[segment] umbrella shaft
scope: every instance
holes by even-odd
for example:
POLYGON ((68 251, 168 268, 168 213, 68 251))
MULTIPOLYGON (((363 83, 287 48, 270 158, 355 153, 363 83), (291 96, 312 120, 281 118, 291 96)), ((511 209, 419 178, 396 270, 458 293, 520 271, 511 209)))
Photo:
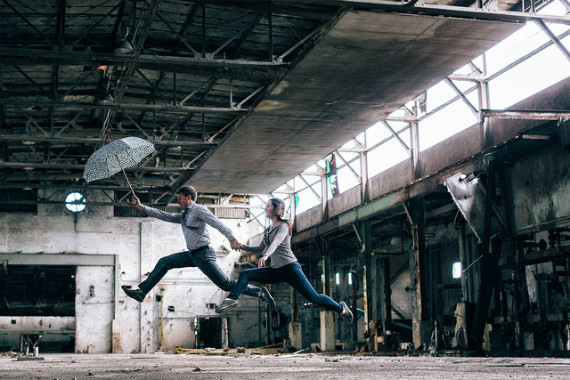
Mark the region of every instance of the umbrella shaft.
POLYGON ((124 175, 128 185, 131 191, 132 195, 135 195, 134 191, 126 174, 126 173, 123 168, 118 156, 115 153, 115 156, 120 167, 124 175))

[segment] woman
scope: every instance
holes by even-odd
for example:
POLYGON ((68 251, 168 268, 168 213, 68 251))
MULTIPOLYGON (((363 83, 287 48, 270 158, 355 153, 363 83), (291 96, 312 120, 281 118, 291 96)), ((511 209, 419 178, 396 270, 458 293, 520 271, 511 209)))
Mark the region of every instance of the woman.
POLYGON ((258 262, 258 268, 241 271, 236 284, 228 296, 215 311, 220 313, 238 305, 238 298, 246 288, 250 280, 265 284, 286 282, 311 302, 337 312, 350 321, 353 322, 353 315, 344 301, 338 303, 326 295, 318 294, 311 285, 302 271, 301 267, 291 249, 290 242, 291 229, 288 220, 283 219, 285 204, 281 199, 271 198, 268 202, 265 209, 267 218, 271 219, 271 225, 265 230, 263 239, 259 246, 255 247, 245 245, 241 245, 241 249, 253 253, 262 255, 258 262), (271 266, 265 266, 269 258, 271 266))

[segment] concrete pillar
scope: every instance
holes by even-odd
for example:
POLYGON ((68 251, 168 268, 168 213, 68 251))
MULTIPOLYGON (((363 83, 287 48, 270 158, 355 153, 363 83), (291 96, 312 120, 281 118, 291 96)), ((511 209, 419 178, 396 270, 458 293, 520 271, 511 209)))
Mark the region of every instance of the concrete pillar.
POLYGON ((293 348, 297 350, 299 350, 303 348, 302 334, 302 324, 299 322, 290 322, 288 326, 288 335, 290 339, 290 343, 293 348))
POLYGON ((222 348, 224 349, 228 349, 229 345, 228 324, 228 318, 222 318, 221 321, 221 334, 222 334, 221 338, 222 348))
POLYGON ((379 300, 376 310, 377 318, 382 319, 382 324, 383 328, 382 331, 385 343, 384 350, 388 350, 388 337, 387 332, 392 330, 391 284, 390 263, 390 258, 385 257, 377 260, 376 277, 378 278, 378 282, 376 291, 379 296, 377 299, 379 300))
MULTIPOLYGON (((155 352, 158 348, 158 344, 154 338, 154 302, 150 302, 149 299, 154 301, 152 289, 147 296, 145 302, 140 303, 140 353, 150 353, 155 352)), ((146 278, 145 273, 152 271, 154 264, 152 248, 153 224, 142 222, 140 225, 140 281, 146 278)))
POLYGON ((121 337, 120 330, 121 332, 120 325, 120 321, 116 319, 115 318, 112 322, 112 348, 111 352, 114 353, 121 353, 121 343, 120 339, 121 337))
POLYGON ((289 336, 291 346, 298 350, 303 348, 302 331, 302 323, 299 322, 297 300, 298 302, 298 293, 292 288, 290 289, 291 309, 291 321, 288 326, 288 338, 289 336))
POLYGON ((422 201, 409 201, 406 206, 406 212, 412 228, 412 232, 413 246, 410 252, 410 282, 415 285, 412 322, 412 328, 414 347, 417 349, 422 347, 426 348, 430 339, 431 323, 428 316, 427 307, 425 279, 425 260, 426 256, 425 237, 424 207, 422 201))
POLYGON ((326 311, 324 310, 320 312, 320 347, 322 351, 333 351, 336 349, 335 342, 335 317, 333 311, 326 311))
MULTIPOLYGON (((335 321, 333 312, 329 311, 321 311, 320 318, 320 332, 321 350, 326 351, 331 351, 335 350, 335 321)), ((323 288, 323 293, 330 296, 331 292, 330 280, 331 278, 331 262, 328 250, 328 244, 321 244, 321 251, 323 263, 323 275, 324 279, 323 288)))
POLYGON ((370 221, 366 220, 358 223, 358 230, 361 246, 361 254, 363 255, 364 267, 364 277, 363 286, 364 296, 365 328, 371 337, 368 348, 370 351, 374 350, 374 342, 376 338, 376 318, 375 314, 376 284, 375 267, 373 257, 374 253, 371 247, 371 232, 370 221))

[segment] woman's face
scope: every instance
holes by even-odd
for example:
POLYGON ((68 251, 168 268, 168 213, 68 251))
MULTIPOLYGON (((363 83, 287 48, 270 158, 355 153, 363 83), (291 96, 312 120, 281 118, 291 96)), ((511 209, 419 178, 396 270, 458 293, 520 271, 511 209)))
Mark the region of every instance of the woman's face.
POLYGON ((265 208, 266 213, 266 217, 270 219, 274 217, 274 213, 273 212, 274 208, 272 202, 270 201, 268 201, 265 208))

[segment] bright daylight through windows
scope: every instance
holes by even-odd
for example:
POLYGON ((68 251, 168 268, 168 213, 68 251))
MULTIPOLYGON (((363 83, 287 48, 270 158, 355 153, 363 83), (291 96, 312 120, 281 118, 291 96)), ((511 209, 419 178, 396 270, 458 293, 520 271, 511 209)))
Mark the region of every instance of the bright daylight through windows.
MULTIPOLYGON (((367 156, 369 178, 411 158, 411 132, 410 123, 402 120, 411 116, 410 112, 417 111, 415 117, 418 124, 420 152, 426 150, 479 122, 471 106, 479 109, 486 108, 479 103, 476 80, 460 80, 467 77, 483 77, 489 88, 489 105, 491 109, 505 109, 569 77, 570 73, 570 61, 537 24, 530 22, 485 53, 432 87, 394 112, 385 120, 381 120, 334 152, 337 170, 336 181, 340 194, 360 184, 361 166, 360 155, 363 151, 367 156), (464 94, 466 101, 458 94, 457 89, 464 94)), ((289 210, 291 198, 290 194, 294 193, 296 216, 322 203, 322 188, 321 179, 326 170, 329 156, 312 165, 299 175, 274 191, 272 195, 284 199, 289 210)), ((570 13, 570 7, 561 1, 555 1, 540 10, 538 14, 562 16, 570 13)), ((566 25, 548 24, 549 28, 560 40, 565 47, 570 50, 570 27, 566 25)), ((260 210, 255 216, 262 216, 262 208, 268 197, 258 196, 251 204, 260 210)), ((325 195, 329 200, 332 196, 330 188, 325 195)))

